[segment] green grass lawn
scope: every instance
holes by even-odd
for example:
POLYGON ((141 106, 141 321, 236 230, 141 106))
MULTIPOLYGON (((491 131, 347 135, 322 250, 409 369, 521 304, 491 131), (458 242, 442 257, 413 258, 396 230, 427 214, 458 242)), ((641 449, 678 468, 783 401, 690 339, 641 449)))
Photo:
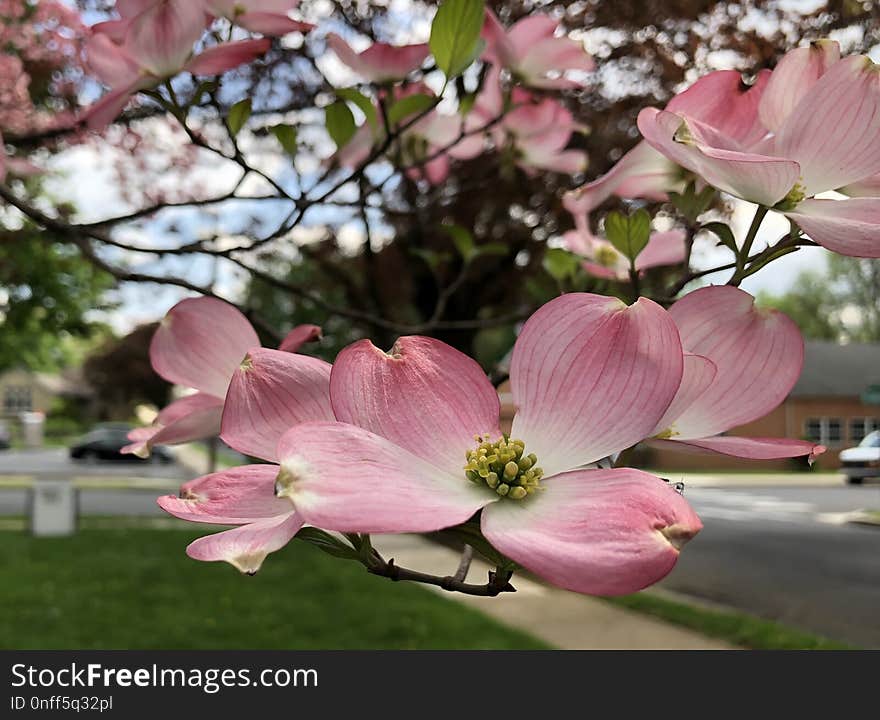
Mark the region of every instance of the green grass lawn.
POLYGON ((371 576, 358 564, 336 560, 303 543, 295 542, 269 558, 261 572, 254 577, 241 576, 226 563, 199 563, 184 556, 185 545, 200 534, 196 530, 87 529, 68 539, 34 539, 22 533, 0 532, 0 647, 7 649, 423 649, 538 649, 547 647, 537 640, 498 624, 480 614, 422 588, 371 576))

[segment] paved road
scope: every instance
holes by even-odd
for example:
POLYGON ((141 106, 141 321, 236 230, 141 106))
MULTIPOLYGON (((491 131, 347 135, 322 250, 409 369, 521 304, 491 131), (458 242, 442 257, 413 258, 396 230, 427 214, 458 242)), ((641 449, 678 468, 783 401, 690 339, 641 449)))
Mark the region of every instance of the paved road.
POLYGON ((880 508, 880 486, 811 488, 685 489, 685 495, 703 519, 704 531, 686 548, 674 572, 661 584, 665 588, 710 600, 863 647, 880 648, 880 529, 830 523, 836 513, 867 507, 880 508))
POLYGON ((167 464, 140 461, 122 462, 95 462, 91 463, 71 460, 65 448, 53 448, 40 450, 0 451, 0 477, 12 475, 34 475, 57 478, 91 476, 96 477, 119 477, 182 478, 185 473, 177 463, 167 464))
MULTIPOLYGON (((719 603, 864 647, 880 648, 880 529, 832 524, 835 514, 867 507, 880 508, 880 485, 857 487, 686 487, 685 496, 694 506, 705 523, 704 531, 687 547, 676 569, 664 582, 662 587, 719 603)), ((189 475, 179 466, 107 463, 90 466, 69 462, 63 450, 38 453, 0 453, 0 480, 4 474, 31 474, 104 478, 126 476, 167 478, 170 488, 189 475)), ((84 514, 165 516, 155 503, 159 490, 82 490, 79 503, 84 514)), ((0 515, 21 515, 25 509, 26 491, 0 488, 0 515)))

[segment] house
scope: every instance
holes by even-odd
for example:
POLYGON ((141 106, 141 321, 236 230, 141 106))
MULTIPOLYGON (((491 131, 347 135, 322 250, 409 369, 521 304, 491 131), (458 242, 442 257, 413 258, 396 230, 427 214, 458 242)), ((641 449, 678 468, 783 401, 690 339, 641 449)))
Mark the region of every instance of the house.
MULTIPOLYGON (((808 439, 826 446, 827 451, 816 459, 816 468, 822 470, 833 470, 840 467, 838 454, 842 449, 858 444, 867 433, 880 428, 880 344, 840 344, 820 341, 806 341, 805 358, 801 376, 788 397, 780 406, 761 419, 730 430, 727 435, 808 439)), ((631 463, 638 467, 667 471, 712 470, 778 470, 804 466, 803 460, 752 461, 707 453, 682 451, 641 445, 634 450, 631 463)), ((509 430, 513 409, 508 382, 499 388, 502 400, 502 428, 509 430)))
POLYGON ((41 412, 47 415, 58 400, 69 400, 76 403, 88 403, 93 393, 82 379, 74 374, 54 374, 30 371, 25 369, 13 369, 0 374, 0 418, 16 419, 24 412, 41 412))

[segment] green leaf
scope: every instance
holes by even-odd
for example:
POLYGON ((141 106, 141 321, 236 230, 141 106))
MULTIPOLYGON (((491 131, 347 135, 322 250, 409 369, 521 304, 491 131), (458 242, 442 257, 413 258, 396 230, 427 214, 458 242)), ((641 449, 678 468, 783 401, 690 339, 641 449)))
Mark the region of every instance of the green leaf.
POLYGON ((734 235, 731 229, 727 224, 720 222, 711 222, 701 225, 700 230, 705 230, 713 233, 719 238, 720 242, 719 244, 725 246, 737 254, 738 250, 734 235))
POLYGON ((319 529, 310 527, 306 527, 299 530, 295 536, 296 539, 304 541, 333 556, 338 558, 352 560, 359 560, 359 553, 354 549, 332 535, 319 529))
POLYGON ((580 257, 561 248, 549 248, 544 252, 543 263, 543 267, 552 277, 558 281, 564 280, 574 275, 579 267, 580 261, 580 257))
POLYGON ((271 131, 279 142, 283 149, 287 154, 292 156, 296 154, 297 150, 297 129, 287 124, 279 124, 272 127, 271 131))
POLYGON ((443 263, 450 259, 450 255, 447 253, 438 253, 429 249, 415 248, 410 250, 411 254, 422 259, 430 267, 432 271, 436 271, 440 266, 443 263))
POLYGON ((476 249, 476 255, 489 255, 506 256, 509 252, 509 247, 503 243, 486 243, 488 244, 478 246, 476 249))
POLYGON ((466 229, 458 225, 444 224, 441 227, 450 237, 459 253, 465 262, 469 262, 477 253, 471 233, 466 229))
POLYGON ((337 96, 347 101, 352 103, 362 111, 371 127, 376 128, 378 124, 377 111, 375 106, 369 98, 355 88, 340 88, 336 90, 337 96))
POLYGON ((697 194, 695 184, 692 180, 686 187, 682 193, 669 193, 669 199, 682 216, 692 223, 696 222, 697 218, 709 208, 715 196, 715 190, 712 186, 707 186, 697 194))
POLYGON ((388 111, 388 119, 389 125, 393 126, 411 116, 424 112, 433 106, 437 102, 437 98, 424 94, 415 94, 404 97, 389 107, 388 111))
POLYGON ((328 133, 339 149, 343 147, 351 140, 357 129, 353 114, 345 102, 340 100, 332 104, 325 108, 325 121, 328 133))
POLYGON ((238 102, 231 107, 227 118, 227 122, 230 134, 235 138, 238 134, 249 118, 252 111, 252 107, 250 97, 238 102))
POLYGON ((605 220, 605 234, 609 241, 616 249, 633 262, 649 242, 651 227, 651 216, 645 209, 641 209, 628 216, 615 211, 610 212, 605 220))
POLYGON ((433 20, 429 43, 438 68, 442 70, 448 79, 458 75, 471 64, 479 52, 481 31, 484 19, 484 0, 445 0, 439 8, 433 20))

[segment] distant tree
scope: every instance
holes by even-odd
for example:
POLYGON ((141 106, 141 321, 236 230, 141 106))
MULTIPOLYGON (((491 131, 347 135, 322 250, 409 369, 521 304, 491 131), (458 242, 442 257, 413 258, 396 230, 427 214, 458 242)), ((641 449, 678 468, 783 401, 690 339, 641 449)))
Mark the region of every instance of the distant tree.
POLYGON ((808 339, 831 340, 850 342, 880 342, 880 261, 831 255, 825 272, 810 270, 801 272, 788 292, 778 295, 763 292, 758 295, 759 305, 780 309, 794 320, 808 339))
POLYGON ((84 367, 85 379, 95 391, 98 402, 97 412, 102 419, 129 419, 136 405, 146 403, 161 407, 169 401, 170 385, 153 371, 149 358, 149 345, 158 323, 139 326, 125 337, 111 340, 86 360, 84 367))
POLYGON ((830 256, 828 266, 829 277, 834 286, 833 295, 838 303, 845 307, 851 307, 857 318, 851 333, 851 340, 863 342, 880 342, 880 261, 835 255, 830 256))
POLYGON ((76 249, 67 245, 46 243, 46 232, 28 222, 18 229, 9 229, 0 217, 0 370, 18 367, 44 371, 53 371, 77 363, 95 338, 104 337, 108 331, 105 325, 89 318, 94 310, 109 307, 102 299, 104 292, 112 286, 112 279, 82 257, 76 249))

